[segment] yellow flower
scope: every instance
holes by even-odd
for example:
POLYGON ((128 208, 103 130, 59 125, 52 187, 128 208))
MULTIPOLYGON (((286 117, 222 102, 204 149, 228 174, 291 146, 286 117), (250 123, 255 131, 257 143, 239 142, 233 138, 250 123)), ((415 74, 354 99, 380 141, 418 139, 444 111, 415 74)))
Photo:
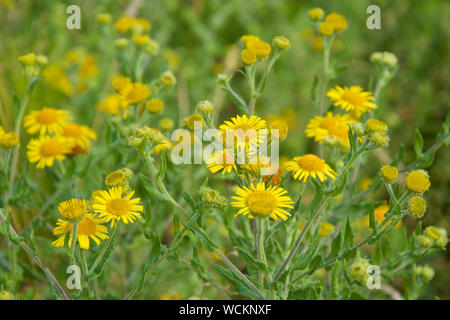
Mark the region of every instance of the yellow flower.
POLYGON ((146 102, 146 108, 150 113, 155 114, 159 113, 163 110, 164 104, 164 103, 162 100, 154 98, 151 99, 146 102))
POLYGON ((120 92, 120 94, 124 96, 128 104, 135 104, 140 102, 144 100, 149 97, 152 93, 151 89, 145 84, 138 82, 126 85, 120 92))
POLYGON ((67 125, 62 132, 62 136, 66 138, 75 146, 79 146, 83 148, 88 148, 91 143, 90 139, 94 140, 97 139, 97 133, 93 130, 87 126, 72 123, 67 125))
POLYGON ((319 27, 319 31, 321 35, 325 36, 329 36, 333 34, 334 30, 333 26, 332 24, 325 21, 325 22, 320 23, 319 27))
POLYGON ((106 13, 99 13, 96 18, 99 23, 102 24, 108 24, 111 20, 112 18, 110 14, 106 13))
POLYGON ((303 180, 305 183, 309 177, 315 178, 318 177, 321 182, 325 181, 327 178, 327 176, 334 180, 338 174, 326 164, 324 160, 312 154, 307 154, 307 155, 295 157, 290 161, 285 164, 286 171, 292 171, 292 175, 294 179, 299 180, 303 180))
POLYGON ((384 133, 388 130, 388 128, 387 124, 382 121, 375 119, 369 119, 366 123, 365 128, 366 126, 366 131, 369 133, 381 132, 384 133))
MULTIPOLYGON (((380 224, 384 221, 386 212, 389 210, 389 205, 385 204, 383 204, 374 209, 374 217, 377 223, 380 224)), ((367 228, 369 228, 370 224, 370 218, 369 214, 365 216, 364 222, 367 228)), ((394 229, 396 229, 400 228, 403 224, 401 220, 395 225, 394 229)), ((391 221, 387 224, 389 224, 393 221, 391 221)))
POLYGON ((133 42, 140 46, 144 46, 145 45, 150 41, 150 36, 145 34, 146 35, 133 35, 132 38, 133 42))
POLYGON ((313 21, 316 21, 322 19, 324 15, 324 10, 318 7, 309 10, 308 13, 309 18, 313 21))
POLYGON ((207 160, 206 161, 206 165, 209 170, 213 173, 216 173, 222 170, 222 176, 226 173, 231 173, 233 169, 234 170, 237 170, 236 163, 234 156, 229 152, 225 149, 222 150, 217 153, 210 156, 212 157, 207 160))
POLYGON ((241 56, 242 62, 247 66, 249 66, 255 63, 256 61, 256 53, 253 51, 249 49, 244 49, 243 51, 242 49, 241 56))
POLYGON ((125 118, 126 118, 129 112, 128 108, 128 104, 124 96, 123 96, 119 94, 111 94, 103 100, 98 103, 97 106, 98 109, 110 115, 115 115, 119 117, 121 117, 123 112, 124 119, 125 118))
POLYGON ((159 121, 159 125, 161 129, 161 130, 166 131, 171 131, 173 129, 175 125, 173 120, 169 118, 164 118, 159 121))
POLYGON ((109 187, 114 187, 127 182, 129 178, 130 178, 132 174, 131 170, 127 169, 120 169, 109 173, 105 179, 105 184, 109 187))
POLYGON ((291 45, 289 39, 283 36, 275 36, 272 42, 275 47, 281 50, 285 50, 289 48, 291 45))
POLYGON ((274 130, 278 130, 278 132, 277 136, 280 140, 284 140, 287 136, 289 128, 287 122, 281 119, 277 119, 279 120, 275 120, 270 123, 269 128, 274 130))
POLYGON ((85 80, 96 77, 98 75, 99 71, 98 65, 96 60, 94 56, 90 55, 87 55, 84 59, 79 72, 81 80, 85 80))
POLYGON ((391 183, 395 182, 398 176, 398 170, 396 167, 388 165, 384 165, 381 169, 380 171, 381 175, 386 182, 391 183))
MULTIPOLYGON (((162 142, 157 144, 153 149, 151 152, 152 156, 154 154, 158 154, 164 151, 169 150, 173 148, 173 145, 171 141, 166 137, 161 134, 163 137, 162 142)), ((158 129, 154 128, 152 128, 153 131, 157 133, 160 133, 158 129)))
POLYGON ((242 208, 236 213, 235 217, 239 215, 245 215, 249 214, 260 218, 265 218, 270 217, 276 221, 280 217, 285 221, 291 214, 282 208, 293 208, 293 202, 290 197, 286 195, 287 191, 280 187, 272 186, 266 187, 264 183, 259 183, 255 186, 251 184, 249 188, 245 186, 236 190, 236 196, 231 197, 236 201, 230 202, 233 207, 242 208))
POLYGON ((34 134, 39 131, 40 135, 44 135, 50 133, 60 134, 67 125, 72 118, 69 111, 65 110, 61 110, 45 107, 40 110, 36 110, 32 111, 25 117, 24 121, 24 125, 27 129, 27 133, 34 134))
POLYGON ((36 57, 34 53, 30 53, 19 57, 18 60, 22 65, 27 66, 31 66, 35 64, 36 62, 36 57))
POLYGON ((389 136, 385 133, 381 132, 376 132, 372 134, 369 136, 371 143, 379 147, 384 147, 388 146, 390 140, 389 136))
POLYGON ((134 191, 130 192, 123 197, 122 194, 122 187, 114 187, 106 191, 102 191, 101 196, 94 197, 94 203, 92 206, 95 212, 99 213, 100 217, 104 217, 106 222, 111 221, 111 228, 114 224, 115 220, 119 221, 122 220, 125 224, 134 223, 135 218, 141 218, 141 214, 143 211, 143 207, 140 203, 141 198, 132 198, 134 191))
POLYGON ((0 146, 4 148, 12 148, 18 146, 20 141, 19 142, 19 137, 16 133, 12 132, 5 132, 4 133, 3 128, 0 127, 0 146))
POLYGON ((28 149, 27 154, 30 163, 34 163, 37 162, 36 168, 41 169, 53 166, 55 160, 61 161, 65 159, 66 155, 71 151, 72 146, 69 141, 65 138, 58 136, 52 137, 45 135, 40 137, 37 139, 33 139, 28 143, 27 148, 28 149))
POLYGON ((259 37, 252 35, 245 35, 241 36, 241 41, 246 45, 248 42, 253 41, 258 41, 260 40, 259 37))
POLYGON ((416 193, 422 193, 426 191, 430 188, 431 184, 427 173, 423 170, 416 170, 418 171, 413 171, 409 173, 406 179, 406 185, 409 191, 416 193))
POLYGON ((165 71, 161 76, 161 80, 162 84, 169 87, 170 86, 172 86, 176 84, 176 79, 174 75, 171 71, 165 71))
POLYGON ((408 210, 411 214, 412 215, 418 218, 422 218, 426 211, 426 202, 422 197, 418 196, 412 196, 408 203, 408 210))
POLYGON ((74 88, 70 79, 66 72, 61 68, 57 66, 47 66, 43 71, 43 75, 46 83, 55 89, 60 91, 66 95, 70 96, 74 93, 74 88))
POLYGON ((274 165, 270 163, 270 158, 263 156, 258 157, 256 156, 252 156, 240 167, 245 171, 246 171, 255 176, 259 176, 262 175, 261 169, 266 168, 271 168, 270 172, 271 171, 275 171, 275 174, 277 171, 274 166, 274 165))
MULTIPOLYGON (((227 144, 230 136, 234 139, 235 147, 239 149, 244 147, 248 149, 250 145, 251 146, 258 146, 260 142, 262 142, 265 135, 258 131, 262 129, 266 129, 266 122, 259 117, 252 114, 249 118, 245 115, 241 116, 237 115, 236 117, 231 118, 231 121, 225 121, 224 124, 220 125, 219 128, 222 132, 222 137, 225 144, 227 144)), ((226 147, 230 148, 233 146, 228 146, 226 147)))
POLYGON ((341 31, 346 29, 347 25, 347 21, 343 15, 336 13, 331 13, 326 16, 325 21, 331 24, 336 32, 341 31))
POLYGON ((58 210, 60 213, 66 220, 73 221, 79 220, 84 217, 87 212, 86 209, 86 201, 83 199, 77 199, 73 198, 73 199, 65 201, 59 203, 58 210))
POLYGON ((118 92, 119 92, 129 85, 133 83, 132 82, 130 78, 119 74, 119 75, 114 76, 112 83, 113 88, 118 92))
POLYGON ((360 189, 361 191, 365 191, 369 189, 369 186, 373 183, 373 179, 371 178, 363 178, 360 183, 360 189))
MULTIPOLYGON (((328 222, 321 222, 320 225, 319 233, 319 237, 324 237, 329 235, 333 233, 334 231, 334 225, 328 222)), ((304 222, 302 222, 299 227, 299 229, 303 229, 305 227, 306 223, 304 222)))
POLYGON ((259 40, 251 40, 253 41, 248 41, 246 45, 246 49, 247 49, 254 52, 255 53, 257 58, 261 59, 266 57, 270 54, 271 50, 271 47, 269 43, 259 40))
POLYGON ((175 293, 166 294, 162 294, 160 298, 160 300, 181 300, 181 298, 180 294, 175 292, 175 293))
MULTIPOLYGON (((77 238, 80 248, 87 250, 90 248, 90 239, 94 240, 94 241, 98 246, 102 240, 108 239, 108 231, 107 227, 102 224, 105 220, 96 218, 91 214, 86 214, 83 220, 78 223, 77 238)), ((52 243, 53 246, 58 247, 64 247, 65 238, 66 234, 70 231, 68 245, 70 248, 72 243, 73 229, 73 224, 67 221, 61 220, 63 219, 58 219, 57 224, 53 231, 53 234, 60 237, 52 243)))
POLYGON ((198 122, 200 123, 199 127, 200 129, 203 125, 204 120, 203 119, 202 115, 197 113, 193 113, 195 114, 190 115, 186 121, 186 125, 190 128, 188 129, 194 130, 195 128, 195 123, 198 122))
POLYGON ((344 110, 353 114, 356 118, 360 117, 362 113, 368 112, 378 107, 372 102, 374 99, 370 92, 365 91, 359 86, 351 86, 350 88, 346 86, 344 88, 337 86, 331 89, 327 92, 327 96, 334 102, 334 106, 340 106, 344 110))
POLYGON ((148 31, 150 28, 150 23, 146 20, 141 18, 129 17, 124 16, 119 19, 115 22, 114 27, 118 32, 122 33, 126 33, 132 29, 133 27, 137 27, 141 28, 142 31, 148 31))
POLYGON ((348 133, 348 124, 352 124, 355 123, 355 120, 351 118, 351 116, 347 114, 343 115, 338 114, 334 115, 329 111, 324 117, 316 116, 309 121, 306 128, 305 133, 307 137, 312 138, 317 142, 322 142, 328 137, 336 137, 341 144, 345 146, 349 146, 348 133))

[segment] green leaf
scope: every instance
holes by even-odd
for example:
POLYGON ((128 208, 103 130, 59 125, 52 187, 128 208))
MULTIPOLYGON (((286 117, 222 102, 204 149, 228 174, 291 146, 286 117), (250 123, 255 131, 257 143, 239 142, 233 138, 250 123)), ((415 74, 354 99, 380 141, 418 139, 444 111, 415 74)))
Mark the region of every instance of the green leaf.
POLYGON ((333 258, 339 255, 341 250, 342 244, 342 233, 340 229, 337 235, 333 240, 331 244, 331 250, 330 254, 329 259, 333 258))
POLYGON ((417 158, 419 159, 423 157, 423 151, 422 153, 424 141, 419 129, 416 129, 415 133, 414 144, 414 148, 416 155, 417 158))
POLYGON ((309 243, 307 251, 302 255, 298 255, 293 266, 293 270, 301 270, 306 268, 310 263, 316 254, 318 250, 320 242, 320 238, 317 232, 316 234, 313 238, 313 240, 309 243))
POLYGON ((388 259, 392 256, 393 252, 390 239, 387 237, 386 236, 383 240, 383 256, 387 259, 388 259))
POLYGON ((186 201, 191 207, 193 209, 197 208, 196 207, 195 201, 194 200, 190 194, 185 190, 183 188, 182 193, 183 197, 186 201))
POLYGON ((318 93, 317 91, 318 87, 319 79, 317 75, 314 75, 313 83, 311 88, 310 95, 311 100, 314 104, 318 104, 318 93))
POLYGON ((372 263, 375 265, 381 265, 382 259, 382 254, 381 241, 377 241, 376 244, 373 256, 372 257, 372 263))
MULTIPOLYGON (((239 293, 243 295, 257 300, 261 299, 239 276, 234 270, 224 268, 219 265, 213 265, 216 269, 222 276, 233 284, 238 292, 239 293)), ((255 286, 259 289, 257 284, 253 282, 255 286)))
POLYGON ((164 179, 166 170, 167 168, 167 162, 166 155, 163 151, 163 153, 161 153, 160 162, 159 168, 156 176, 162 180, 164 179))
POLYGON ((308 267, 309 271, 308 273, 311 274, 322 264, 323 259, 321 255, 316 255, 312 260, 310 263, 308 267))
POLYGON ((335 296, 337 296, 340 290, 341 286, 341 269, 342 263, 341 261, 337 261, 336 264, 335 262, 331 271, 331 289, 335 296))
POLYGON ((369 214, 369 226, 376 234, 377 230, 377 223, 375 219, 374 213, 375 207, 374 209, 374 205, 372 202, 371 207, 369 214))
POLYGON ((207 234, 202 230, 196 226, 194 225, 189 224, 185 224, 185 227, 190 231, 191 231, 207 250, 211 252, 215 251, 218 247, 212 242, 207 234))
POLYGON ((161 193, 153 184, 152 180, 148 177, 141 173, 139 173, 138 176, 144 187, 149 194, 159 200, 164 201, 169 201, 164 194, 161 193))
POLYGON ((265 265, 265 264, 260 261, 259 261, 250 253, 241 247, 236 247, 240 255, 240 256, 244 261, 247 267, 260 271, 268 271, 268 270, 265 265))
POLYGON ((347 221, 345 229, 344 242, 344 247, 346 250, 350 249, 353 245, 354 238, 354 234, 352 230, 350 222, 350 218, 347 218, 347 221))

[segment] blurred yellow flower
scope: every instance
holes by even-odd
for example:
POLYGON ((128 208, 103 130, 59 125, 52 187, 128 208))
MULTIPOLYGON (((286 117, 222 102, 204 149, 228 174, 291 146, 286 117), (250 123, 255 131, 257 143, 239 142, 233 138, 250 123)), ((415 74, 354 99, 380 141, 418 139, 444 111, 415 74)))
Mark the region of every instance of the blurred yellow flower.
POLYGON ((331 13, 327 15, 325 19, 326 22, 331 24, 333 28, 336 32, 341 31, 346 29, 347 25, 347 21, 343 15, 336 13, 331 13))
POLYGON ((72 123, 69 124, 63 129, 62 136, 66 138, 71 142, 73 146, 79 146, 83 148, 88 148, 92 142, 89 140, 93 140, 97 139, 97 133, 93 130, 87 126, 72 123))
POLYGON ((28 160, 32 163, 37 163, 36 168, 41 169, 53 166, 55 160, 61 161, 65 159, 67 154, 71 151, 72 146, 68 140, 60 136, 52 137, 47 135, 43 135, 37 139, 33 139, 28 143, 27 147, 28 151, 27 152, 28 160))

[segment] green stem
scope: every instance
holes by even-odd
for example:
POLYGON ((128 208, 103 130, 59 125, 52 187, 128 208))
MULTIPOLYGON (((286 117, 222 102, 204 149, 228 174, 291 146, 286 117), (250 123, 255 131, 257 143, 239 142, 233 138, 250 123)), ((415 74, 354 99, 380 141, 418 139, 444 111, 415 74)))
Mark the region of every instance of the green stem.
POLYGON ((71 260, 73 265, 75 265, 76 264, 75 251, 78 235, 78 226, 79 222, 75 222, 73 225, 72 233, 72 237, 70 246, 71 260))
POLYGON ((88 274, 90 274, 94 272, 96 268, 103 258, 104 255, 111 244, 116 232, 117 226, 118 223, 115 223, 113 227, 109 238, 105 245, 103 247, 101 251, 97 256, 94 262, 90 268, 89 269, 88 274))

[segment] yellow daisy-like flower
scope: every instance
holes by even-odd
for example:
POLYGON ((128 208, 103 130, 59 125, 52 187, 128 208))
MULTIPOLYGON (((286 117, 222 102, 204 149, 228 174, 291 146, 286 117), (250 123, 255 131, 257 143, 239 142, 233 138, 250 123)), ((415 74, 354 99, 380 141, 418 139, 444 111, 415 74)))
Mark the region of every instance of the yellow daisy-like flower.
POLYGON ((69 76, 62 68, 58 66, 51 65, 46 67, 43 71, 43 75, 46 83, 47 83, 53 88, 63 93, 68 96, 72 95, 74 91, 74 88, 69 76))
POLYGON ((242 208, 236 213, 235 217, 239 215, 244 215, 255 216, 261 218, 265 218, 270 217, 276 221, 279 217, 285 221, 291 214, 282 208, 293 208, 293 202, 290 197, 286 195, 287 191, 280 187, 271 185, 273 186, 266 187, 264 183, 259 183, 255 186, 251 184, 249 188, 245 186, 236 190, 237 196, 233 196, 232 199, 237 200, 230 203, 233 207, 242 208))
POLYGON ((321 35, 325 36, 329 36, 333 34, 334 30, 333 26, 332 24, 325 21, 319 24, 319 31, 321 35))
POLYGON ((86 213, 86 201, 83 199, 69 199, 71 200, 64 201, 59 204, 58 209, 58 210, 63 217, 67 220, 74 221, 84 217, 86 213))
POLYGON ((241 59, 243 63, 247 66, 250 66, 256 62, 257 57, 255 52, 249 49, 243 49, 241 53, 241 59))
MULTIPOLYGON (((248 150, 250 146, 258 146, 260 142, 262 142, 264 134, 260 134, 259 130, 266 129, 266 121, 257 116, 253 115, 248 118, 246 115, 241 116, 237 115, 237 116, 231 119, 231 121, 225 121, 224 124, 220 125, 219 128, 222 132, 222 137, 224 144, 227 144, 227 137, 231 136, 234 140, 234 147, 240 149, 244 147, 248 150)), ((233 146, 226 146, 230 148, 233 146)))
POLYGON ((72 118, 69 111, 65 110, 54 109, 54 108, 45 107, 40 110, 36 110, 32 111, 25 117, 24 122, 24 126, 26 127, 29 134, 34 134, 38 132, 43 135, 50 133, 60 134, 67 125, 72 118))
POLYGON ((246 43, 246 50, 249 50, 255 53, 257 58, 260 59, 267 57, 270 54, 271 50, 271 45, 268 43, 264 41, 257 39, 259 40, 251 40, 246 43))
POLYGON ((231 173, 233 169, 234 170, 237 170, 236 163, 234 156, 228 151, 224 148, 223 150, 217 153, 212 155, 207 161, 206 159, 206 165, 209 170, 213 173, 216 173, 222 170, 222 176, 226 173, 231 173))
POLYGON ((118 92, 119 92, 129 85, 133 83, 132 82, 130 78, 119 74, 120 75, 117 75, 113 78, 112 83, 113 88, 118 92))
POLYGON ((351 116, 347 114, 343 115, 338 114, 334 115, 329 111, 324 117, 316 116, 309 121, 306 128, 305 133, 309 138, 313 138, 317 142, 322 142, 328 137, 336 137, 343 145, 347 146, 349 145, 348 134, 348 125, 356 122, 351 116))
POLYGON ((55 160, 61 161, 65 159, 66 155, 71 151, 72 145, 66 138, 60 136, 52 137, 45 135, 46 136, 41 136, 37 139, 32 139, 27 146, 27 155, 30 162, 33 163, 37 162, 36 168, 41 169, 53 166, 55 160))
MULTIPOLYGON (((319 233, 319 237, 324 237, 329 235, 333 233, 335 228, 334 225, 328 222, 321 222, 320 225, 319 233)), ((299 227, 300 230, 304 228, 306 226, 306 222, 302 222, 299 227)))
POLYGON ((372 110, 377 108, 376 104, 372 102, 374 99, 370 92, 364 91, 362 87, 358 86, 344 87, 337 86, 331 89, 327 92, 327 96, 334 102, 334 106, 340 106, 344 110, 352 113, 355 118, 360 118, 361 114, 372 110))
POLYGON ((307 155, 295 157, 290 161, 285 164, 285 169, 292 172, 293 179, 307 181, 308 177, 314 178, 318 177, 321 182, 325 181, 327 178, 327 176, 334 180, 336 178, 337 174, 330 166, 326 164, 324 160, 312 154, 307 154, 307 155))
MULTIPOLYGON (((91 214, 86 214, 83 220, 78 223, 78 228, 77 233, 78 241, 80 248, 88 250, 90 247, 90 239, 94 240, 94 241, 98 246, 102 240, 108 239, 108 231, 107 227, 102 224, 105 220, 96 218, 91 214)), ((53 246, 58 247, 64 247, 65 238, 66 234, 70 231, 70 236, 68 244, 70 248, 72 243, 73 224, 67 221, 60 219, 58 219, 56 226, 53 231, 53 234, 60 237, 52 243, 53 246)))
POLYGON ((98 103, 97 106, 98 109, 110 115, 115 115, 119 117, 123 116, 125 119, 129 113, 128 104, 124 96, 123 96, 119 94, 111 94, 103 100, 98 103))
POLYGON ((111 221, 111 226, 114 225, 115 220, 119 221, 122 220, 125 224, 134 223, 135 218, 141 218, 141 214, 143 211, 143 206, 140 204, 141 198, 133 198, 134 190, 122 197, 122 187, 114 187, 106 191, 102 191, 102 195, 94 198, 94 203, 92 206, 95 211, 100 214, 100 217, 104 217, 106 222, 111 221))
POLYGON ((149 112, 153 114, 157 114, 161 112, 162 111, 164 107, 164 103, 162 100, 154 98, 151 99, 146 102, 146 108, 149 112))
POLYGON ((421 170, 416 170, 418 171, 413 171, 409 173, 406 179, 406 185, 409 191, 416 193, 422 193, 426 191, 430 188, 431 184, 428 175, 425 171, 421 170))
POLYGON ((97 139, 97 133, 93 130, 87 126, 72 123, 67 125, 62 132, 62 136, 67 138, 75 146, 79 146, 83 148, 88 148, 92 142, 89 140, 93 140, 97 139))
MULTIPOLYGON (((383 204, 374 209, 374 217, 377 223, 380 224, 384 221, 386 212, 389 210, 389 205, 385 204, 383 204)), ((364 223, 368 229, 370 225, 370 218, 369 214, 365 216, 364 221, 364 223)), ((394 229, 398 229, 399 228, 403 225, 402 220, 401 220, 395 225, 394 229)), ((389 221, 388 225, 391 223, 389 221)))
POLYGON ((394 183, 398 176, 398 170, 396 167, 388 165, 383 165, 380 171, 382 177, 386 182, 390 183, 394 183))
POLYGON ((270 123, 269 128, 274 130, 278 130, 278 137, 280 140, 284 140, 287 136, 289 129, 288 123, 284 120, 282 119, 278 119, 280 120, 275 120, 271 122, 270 123))
POLYGON ((347 26, 347 21, 343 15, 336 13, 331 13, 326 16, 325 21, 331 24, 336 32, 339 31, 345 30, 347 26))
POLYGON ((128 104, 135 104, 140 102, 144 100, 149 97, 152 93, 151 89, 145 84, 138 82, 136 83, 130 84, 125 86, 120 92, 120 94, 124 96, 128 104))
POLYGON ((0 129, 0 146, 4 148, 12 148, 18 146, 20 141, 19 140, 19 136, 14 132, 5 132, 1 126, 0 129))
POLYGON ((145 19, 141 18, 123 16, 115 22, 114 27, 117 31, 121 33, 125 33, 129 31, 134 27, 139 27, 143 31, 147 31, 151 28, 150 22, 145 19))
POLYGON ((366 178, 368 177, 364 178, 360 181, 360 182, 359 186, 361 191, 365 191, 369 189, 370 185, 373 183, 373 179, 371 178, 366 178))
POLYGON ((309 17, 312 21, 316 21, 322 19, 324 15, 324 10, 318 7, 314 8, 313 8, 308 11, 308 15, 309 17))

